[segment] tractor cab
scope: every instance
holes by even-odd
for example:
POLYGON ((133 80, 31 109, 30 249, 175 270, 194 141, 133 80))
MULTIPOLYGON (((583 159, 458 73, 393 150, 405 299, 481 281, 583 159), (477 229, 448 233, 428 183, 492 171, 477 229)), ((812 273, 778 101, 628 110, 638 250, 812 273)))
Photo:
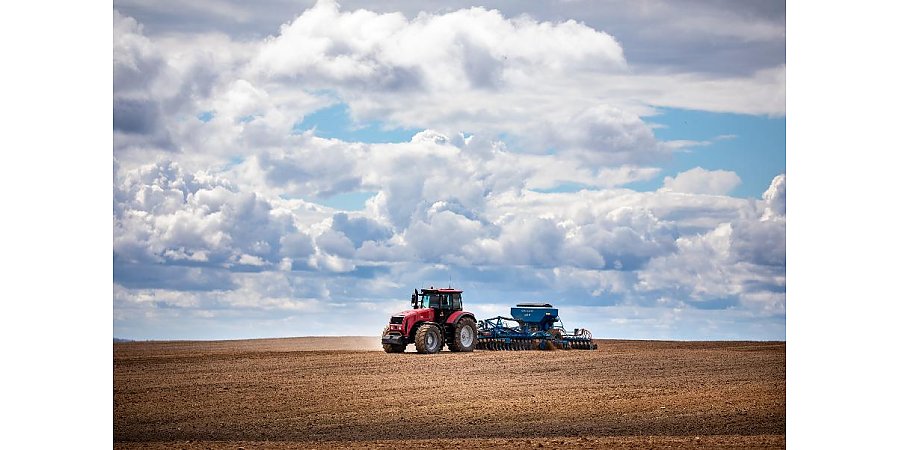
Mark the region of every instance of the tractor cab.
POLYGON ((412 295, 411 300, 411 304, 414 309, 425 309, 429 308, 434 310, 434 316, 433 320, 438 323, 445 323, 447 319, 453 312, 462 310, 462 291, 450 288, 437 289, 433 288, 423 289, 420 293, 417 288, 412 295))
POLYGON ((431 308, 442 310, 454 311, 458 311, 462 310, 462 291, 450 288, 440 289, 431 288, 429 289, 422 289, 421 294, 417 288, 411 296, 411 304, 414 309, 431 308))

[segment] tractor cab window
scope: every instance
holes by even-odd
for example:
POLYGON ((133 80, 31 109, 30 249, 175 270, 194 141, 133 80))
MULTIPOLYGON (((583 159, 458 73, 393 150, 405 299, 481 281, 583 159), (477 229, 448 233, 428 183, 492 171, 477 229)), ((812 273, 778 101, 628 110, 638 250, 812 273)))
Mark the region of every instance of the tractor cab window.
POLYGON ((421 307, 424 308, 453 309, 461 309, 461 299, 459 294, 421 294, 421 307))

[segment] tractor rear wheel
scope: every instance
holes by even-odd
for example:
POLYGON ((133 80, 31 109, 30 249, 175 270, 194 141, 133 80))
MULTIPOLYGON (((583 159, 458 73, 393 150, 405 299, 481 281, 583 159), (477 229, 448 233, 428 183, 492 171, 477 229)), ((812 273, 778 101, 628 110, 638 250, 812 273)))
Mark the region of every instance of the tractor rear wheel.
POLYGON ((477 339, 476 336, 476 328, 474 320, 467 317, 460 319, 454 327, 453 340, 448 344, 448 348, 454 352, 472 352, 475 348, 477 339))
POLYGON ((433 324, 423 324, 417 331, 415 335, 415 345, 418 353, 426 353, 430 354, 439 352, 443 345, 442 333, 439 327, 433 324))

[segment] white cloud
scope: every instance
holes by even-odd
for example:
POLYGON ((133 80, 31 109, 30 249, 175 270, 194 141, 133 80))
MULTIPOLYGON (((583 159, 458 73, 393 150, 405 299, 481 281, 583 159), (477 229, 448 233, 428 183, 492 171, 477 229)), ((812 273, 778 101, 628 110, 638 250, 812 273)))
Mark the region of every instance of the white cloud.
POLYGON ((228 181, 202 174, 185 173, 176 163, 164 162, 117 174, 114 251, 122 264, 160 263, 202 265, 227 269, 236 266, 262 266, 275 263, 280 259, 279 250, 282 236, 296 232, 292 218, 273 208, 269 202, 253 193, 238 192, 228 181))
POLYGON ((462 9, 442 14, 421 14, 410 20, 398 13, 379 14, 362 9, 344 12, 333 1, 320 1, 289 24, 283 25, 278 36, 266 42, 254 64, 258 70, 268 76, 359 83, 391 88, 394 82, 400 88, 413 87, 435 89, 448 89, 493 87, 505 80, 523 76, 536 69, 558 72, 581 68, 605 71, 619 71, 626 66, 621 46, 609 35, 572 21, 555 24, 546 22, 540 23, 526 17, 509 20, 498 11, 479 8, 462 9))
MULTIPOLYGON (((634 192, 621 186, 655 178, 671 152, 689 143, 659 141, 643 118, 660 105, 769 114, 783 114, 783 67, 758 70, 748 75, 650 72, 626 62, 627 49, 614 36, 582 22, 512 15, 485 8, 450 9, 414 15, 339 9, 333 2, 321 2, 264 39, 205 31, 156 33, 117 11, 114 17, 114 277, 116 329, 137 329, 147 322, 181 336, 190 320, 214 318, 224 327, 245 321, 293 335, 338 330, 321 324, 293 331, 280 327, 306 314, 324 321, 335 308, 377 333, 383 320, 352 311, 354 302, 383 313, 395 307, 411 287, 460 278, 483 312, 501 298, 558 299, 571 307, 668 308, 666 314, 649 319, 659 329, 676 329, 679 319, 701 308, 736 309, 753 316, 784 314, 784 176, 777 177, 760 201, 727 197, 741 181, 735 173, 697 168, 666 179, 660 192, 634 192), (353 122, 424 129, 407 142, 376 144, 324 138, 294 127, 316 110, 346 102, 353 122), (320 204, 331 195, 372 192, 362 211, 341 211, 320 204)), ((733 32, 763 42, 773 30, 749 25, 733 32)), ((216 11, 237 10, 250 21, 256 12, 225 2, 216 11)), ((633 325, 647 314, 626 317, 633 325)))
POLYGON ((150 152, 182 152, 178 161, 188 168, 204 168, 261 152, 276 152, 295 143, 291 128, 311 112, 340 100, 347 103, 354 121, 377 120, 389 126, 435 129, 450 137, 463 130, 489 139, 503 134, 507 145, 517 151, 566 153, 594 172, 603 166, 644 165, 666 156, 674 146, 658 141, 639 116, 652 113, 654 105, 775 114, 780 113, 759 103, 771 91, 774 105, 783 104, 783 67, 774 71, 775 76, 716 78, 686 74, 645 75, 628 70, 621 45, 610 35, 581 23, 540 21, 524 16, 508 18, 496 10, 473 8, 408 18, 400 14, 340 10, 333 2, 322 1, 282 27, 278 34, 263 41, 238 41, 221 34, 147 36, 138 21, 116 12, 114 28, 115 144, 118 160, 132 167, 150 152), (729 109, 746 101, 757 102, 748 109, 729 109), (210 114, 206 122, 196 119, 200 113, 210 114), (734 97, 754 92, 745 99, 734 97))
POLYGON ((701 110, 717 112, 733 112, 774 116, 784 116, 786 106, 786 66, 782 64, 776 67, 761 69, 748 76, 716 77, 694 74, 641 75, 628 79, 620 79, 623 85, 632 86, 642 91, 639 95, 646 102, 657 106, 701 110))
POLYGON ((764 192, 763 197, 766 207, 764 219, 784 218, 786 214, 786 178, 783 174, 774 178, 771 183, 769 188, 764 192))
MULTIPOLYGON (((550 0, 539 2, 510 2, 502 0, 485 0, 479 3, 487 9, 498 9, 507 17, 529 16, 540 22, 576 21, 598 30, 605 30, 628 44, 627 51, 630 60, 643 67, 670 72, 749 73, 784 62, 785 22, 785 5, 779 1, 730 3, 656 0, 639 2, 620 0, 587 3, 568 0, 550 0)), ((315 0, 279 0, 267 2, 266 8, 256 8, 235 0, 205 0, 201 3, 188 5, 166 0, 149 3, 141 0, 117 0, 116 7, 128 15, 139 14, 158 35, 189 31, 200 34, 211 31, 227 32, 231 37, 264 36, 272 33, 288 18, 293 18, 315 4, 315 0)), ((471 7, 472 2, 464 0, 423 1, 399 0, 375 3, 364 0, 343 0, 340 5, 347 11, 365 8, 381 13, 401 12, 409 19, 423 12, 437 14, 471 7)))
MULTIPOLYGON (((638 289, 648 292, 678 292, 701 305, 707 302, 733 308, 741 305, 762 314, 785 314, 785 272, 786 260, 785 223, 784 218, 772 218, 769 206, 760 212, 754 203, 748 203, 742 211, 729 221, 721 223, 714 229, 701 234, 682 236, 676 240, 677 250, 670 254, 653 258, 639 274, 638 289)), ((784 174, 773 178, 773 186, 783 186, 784 174)), ((768 193, 777 192, 777 188, 769 188, 768 193)), ((767 205, 770 200, 766 199, 761 204, 767 205)))
POLYGON ((701 235, 679 237, 676 242, 677 252, 653 259, 639 275, 638 289, 649 291, 673 291, 687 294, 689 299, 702 300, 732 296, 739 293, 739 286, 735 285, 726 272, 728 266, 721 263, 727 259, 730 245, 731 228, 730 224, 723 224, 713 230, 701 235))
POLYGON ((668 147, 658 144, 649 126, 642 121, 637 115, 611 106, 596 106, 579 113, 573 117, 565 117, 558 123, 553 123, 546 132, 546 145, 557 148, 563 152, 575 152, 580 160, 587 162, 590 166, 620 164, 633 162, 644 163, 659 161, 668 154, 668 147))
POLYGON ((722 170, 707 170, 697 167, 680 173, 673 177, 666 177, 664 180, 663 189, 675 192, 700 194, 723 195, 727 194, 735 188, 741 183, 741 179, 735 172, 722 170))
POLYGON ((540 22, 527 17, 505 18, 499 11, 473 8, 438 14, 421 14, 411 19, 396 13, 381 14, 363 10, 343 11, 331 2, 321 2, 281 28, 280 33, 266 41, 248 69, 265 85, 301 84, 314 89, 333 89, 349 106, 354 120, 378 120, 390 126, 436 129, 447 135, 462 131, 490 136, 506 133, 512 146, 528 151, 577 152, 589 165, 644 163, 666 155, 671 147, 658 143, 639 116, 654 112, 651 105, 774 114, 783 114, 783 68, 760 72, 750 77, 713 78, 691 74, 641 74, 628 71, 621 45, 610 35, 575 22, 540 22))

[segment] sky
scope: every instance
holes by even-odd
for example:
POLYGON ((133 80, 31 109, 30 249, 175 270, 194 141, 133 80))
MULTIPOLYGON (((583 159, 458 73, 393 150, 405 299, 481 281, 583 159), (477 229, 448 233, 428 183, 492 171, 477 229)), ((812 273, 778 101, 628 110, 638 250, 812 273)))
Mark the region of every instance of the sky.
POLYGON ((479 318, 506 315, 517 301, 553 302, 567 328, 588 328, 599 338, 784 340, 786 323, 786 193, 785 2, 658 1, 436 2, 271 1, 264 7, 234 1, 172 2, 119 0, 113 6, 113 336, 131 339, 224 339, 316 335, 378 335, 391 314, 406 308, 413 288, 450 285, 464 290, 464 306, 479 318))

